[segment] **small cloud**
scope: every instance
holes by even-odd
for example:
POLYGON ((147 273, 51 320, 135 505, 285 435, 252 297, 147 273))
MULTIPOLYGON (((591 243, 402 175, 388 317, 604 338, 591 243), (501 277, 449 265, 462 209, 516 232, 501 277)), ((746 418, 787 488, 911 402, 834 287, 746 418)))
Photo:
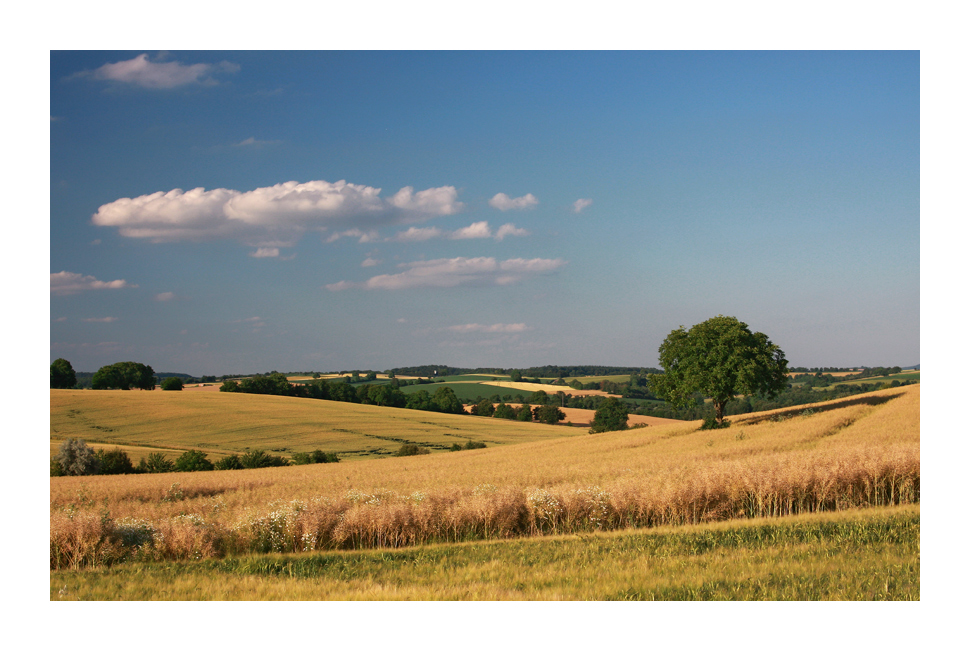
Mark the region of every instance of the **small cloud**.
POLYGON ((357 228, 353 228, 345 231, 333 233, 326 239, 326 243, 332 243, 344 237, 357 237, 359 243, 369 243, 378 239, 378 233, 374 231, 365 232, 357 228))
POLYGON ((212 77, 218 73, 236 73, 241 68, 236 64, 225 61, 215 64, 198 63, 185 65, 177 61, 150 61, 147 54, 141 54, 130 60, 106 64, 92 71, 87 70, 75 74, 74 77, 88 78, 96 80, 129 84, 149 89, 168 89, 191 84, 215 85, 219 82, 212 77))
POLYGON ((400 232, 392 238, 390 238, 391 241, 410 242, 418 242, 425 241, 443 236, 443 231, 436 227, 428 227, 424 228, 412 227, 406 231, 400 232))
POLYGON ((262 258, 279 257, 279 248, 273 247, 259 247, 256 251, 248 253, 250 257, 258 258, 262 258))
POLYGON ((283 141, 277 140, 258 140, 253 137, 250 137, 232 145, 237 147, 256 146, 260 146, 280 144, 283 141))
POLYGON ((89 290, 132 288, 137 288, 137 285, 128 284, 126 280, 101 281, 92 276, 86 276, 76 273, 64 271, 50 274, 50 292, 57 295, 67 295, 89 290))
POLYGON ((172 292, 163 292, 155 295, 154 298, 155 301, 162 302, 169 301, 175 298, 175 294, 172 292))
POLYGON ((454 231, 445 231, 437 227, 412 227, 407 230, 398 233, 386 241, 407 242, 421 242, 438 238, 445 238, 453 240, 494 238, 499 242, 508 236, 524 236, 530 234, 527 230, 518 228, 509 223, 500 227, 497 233, 493 233, 487 221, 480 221, 454 231))
POLYGON ((381 261, 368 257, 361 264, 361 266, 366 268, 376 266, 382 263, 381 261))
POLYGON ((358 288, 371 290, 376 289, 393 290, 426 287, 448 288, 463 285, 483 286, 494 285, 504 286, 518 283, 526 277, 554 272, 567 263, 563 260, 538 258, 529 260, 518 258, 499 262, 490 257, 469 258, 459 257, 455 258, 413 262, 399 265, 406 270, 397 274, 385 274, 373 277, 363 282, 342 281, 326 285, 327 289, 334 292, 358 288))
POLYGON ((100 239, 96 239, 90 242, 91 246, 96 246, 100 245, 102 241, 100 239))
POLYGON ((580 213, 584 209, 589 206, 593 203, 592 199, 584 198, 580 198, 572 204, 573 210, 576 213, 580 213))
POLYGON ((519 210, 533 207, 539 203, 537 199, 530 193, 518 198, 511 198, 504 193, 498 193, 489 200, 489 205, 501 211, 515 210, 519 210))
POLYGON ((513 236, 520 237, 529 235, 529 231, 514 226, 514 224, 508 223, 500 227, 495 236, 495 240, 501 241, 508 236, 513 236))
POLYGON ((188 334, 188 330, 186 329, 182 329, 179 334, 182 335, 186 335, 188 334))
POLYGON ((451 233, 450 239, 480 239, 492 237, 492 233, 487 221, 480 221, 463 228, 457 230, 451 233))
POLYGON ((83 319, 84 322, 93 323, 110 323, 118 320, 117 317, 105 317, 101 318, 89 318, 83 319))
POLYGON ((60 317, 56 319, 55 318, 55 322, 63 322, 67 320, 67 317, 60 317))
POLYGON ((482 332, 487 333, 518 333, 527 331, 533 329, 524 323, 483 325, 475 323, 473 324, 466 324, 447 327, 444 329, 451 332, 464 333, 482 332))
POLYGON ((53 122, 61 120, 62 118, 58 116, 50 116, 50 122, 53 122))

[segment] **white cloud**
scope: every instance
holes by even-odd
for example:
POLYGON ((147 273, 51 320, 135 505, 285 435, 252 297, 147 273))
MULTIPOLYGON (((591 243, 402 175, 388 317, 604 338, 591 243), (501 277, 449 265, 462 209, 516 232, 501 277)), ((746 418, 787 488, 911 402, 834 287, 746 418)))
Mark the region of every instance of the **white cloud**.
POLYGON ((253 137, 249 137, 233 145, 239 147, 255 146, 270 145, 279 144, 283 141, 277 140, 258 140, 253 137))
POLYGON ((382 261, 367 257, 360 265, 365 268, 379 265, 382 261))
POLYGON ((101 318, 91 318, 81 319, 85 322, 94 323, 110 323, 118 320, 117 317, 105 317, 101 318))
POLYGON ((507 285, 517 283, 529 276, 552 273, 567 263, 560 259, 512 259, 500 262, 490 257, 466 258, 456 258, 414 262, 398 265, 406 270, 400 273, 375 276, 363 282, 342 281, 325 286, 329 291, 342 291, 350 289, 379 289, 392 290, 428 287, 448 288, 463 285, 507 285))
POLYGON ((259 258, 279 257, 279 248, 275 247, 261 247, 250 253, 250 257, 259 258))
POLYGON ((495 236, 495 239, 499 241, 503 240, 506 236, 525 236, 529 235, 529 231, 514 226, 514 224, 508 223, 501 226, 495 236))
POLYGON ((308 230, 341 229, 326 241, 333 241, 344 236, 355 236, 366 242, 377 238, 374 229, 382 226, 418 223, 459 212, 465 207, 457 199, 457 190, 450 186, 429 189, 416 193, 408 186, 386 200, 379 196, 382 189, 339 181, 335 183, 320 180, 301 183, 293 181, 243 192, 222 188, 207 190, 200 187, 185 192, 179 189, 117 200, 100 207, 91 220, 95 225, 117 227, 121 236, 148 239, 154 242, 197 241, 216 239, 232 239, 257 247, 291 246, 308 230))
POLYGON ((162 292, 164 293, 159 293, 154 296, 154 300, 161 302, 169 301, 175 298, 175 294, 172 292, 162 292))
POLYGON ((400 232, 392 238, 389 238, 389 241, 411 242, 416 242, 425 241, 443 236, 444 232, 437 227, 425 227, 423 228, 411 227, 406 231, 400 232))
POLYGON ((64 271, 50 274, 50 291, 55 294, 60 295, 72 294, 88 290, 135 288, 138 286, 129 284, 125 280, 101 281, 92 276, 86 276, 76 273, 64 271))
POLYGON ((445 238, 454 240, 469 239, 478 239, 493 238, 500 241, 509 236, 525 236, 530 234, 528 230, 517 228, 512 224, 506 224, 500 227, 497 233, 493 233, 488 221, 474 222, 468 226, 449 232, 436 227, 412 227, 407 230, 398 233, 386 241, 409 242, 420 242, 438 238, 445 238))
POLYGON ((572 204, 574 213, 580 213, 584 209, 593 203, 592 199, 584 198, 580 198, 572 204))
POLYGON ((498 193, 489 200, 489 205, 503 212, 514 209, 518 210, 533 207, 539 203, 537 199, 530 193, 518 198, 511 198, 504 193, 498 193))
POLYGON ((460 333, 471 333, 475 332, 496 333, 518 333, 527 331, 533 329, 524 323, 483 325, 475 323, 471 324, 456 325, 445 328, 448 331, 460 333))
POLYGON ((492 233, 487 221, 480 221, 455 231, 449 235, 450 239, 479 239, 492 237, 492 233))
POLYGON ((150 61, 147 54, 141 54, 130 60, 105 64, 96 70, 79 72, 75 76, 91 78, 97 80, 120 82, 151 89, 168 89, 183 85, 201 83, 210 85, 218 83, 211 75, 218 73, 238 73, 239 65, 225 61, 215 64, 198 63, 186 65, 176 61, 150 61))

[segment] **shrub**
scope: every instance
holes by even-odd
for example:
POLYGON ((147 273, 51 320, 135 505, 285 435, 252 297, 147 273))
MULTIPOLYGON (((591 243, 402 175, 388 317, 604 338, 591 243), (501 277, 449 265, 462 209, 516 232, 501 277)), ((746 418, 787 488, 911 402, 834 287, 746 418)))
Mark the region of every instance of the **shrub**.
POLYGON ((262 450, 252 450, 243 455, 240 460, 242 467, 250 469, 254 468, 273 467, 287 466, 290 462, 280 456, 271 455, 262 450))
POLYGON ((207 459, 207 454, 200 451, 192 450, 184 452, 175 462, 175 469, 180 472, 204 471, 213 470, 214 466, 212 462, 207 459))
POLYGON ((159 473, 172 472, 175 468, 175 463, 167 459, 163 453, 159 452, 153 452, 146 457, 141 459, 137 468, 138 472, 151 473, 159 473))
POLYGON ((401 447, 393 456, 399 457, 421 455, 430 454, 430 449, 413 444, 405 443, 401 447))
POLYGON ((214 467, 217 470, 232 470, 243 469, 243 466, 238 455, 234 454, 231 454, 215 462, 214 467))
POLYGON ((590 433, 624 430, 628 428, 628 413, 626 404, 614 397, 610 397, 605 400, 596 410, 589 432, 590 433))
POLYGON ((168 377, 161 381, 160 388, 164 391, 182 391, 184 385, 182 379, 177 377, 168 377))
POLYGON ((485 443, 477 441, 472 441, 470 440, 465 444, 463 449, 467 450, 476 449, 483 449, 487 447, 485 443))
POLYGON ((82 440, 67 438, 61 445, 56 459, 64 475, 91 475, 98 474, 100 470, 100 462, 94 450, 82 440))
POLYGON ((719 423, 716 418, 715 414, 712 413, 705 417, 700 429, 701 430, 723 429, 729 427, 730 423, 729 421, 725 420, 719 423))
POLYGON ((64 471, 60 463, 57 459, 52 457, 50 461, 50 477, 59 477, 65 475, 64 471))
POLYGON ((117 447, 112 451, 102 450, 97 451, 96 454, 100 464, 100 474, 108 475, 115 474, 130 474, 136 471, 127 453, 120 448, 117 447))
POLYGON ((296 465, 339 462, 337 455, 332 453, 326 453, 318 449, 310 453, 300 452, 294 454, 291 461, 296 465))

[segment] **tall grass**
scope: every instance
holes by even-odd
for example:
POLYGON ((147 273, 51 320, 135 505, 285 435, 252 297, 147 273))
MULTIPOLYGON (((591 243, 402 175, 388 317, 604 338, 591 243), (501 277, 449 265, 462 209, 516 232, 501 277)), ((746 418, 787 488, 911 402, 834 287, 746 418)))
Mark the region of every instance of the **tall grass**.
POLYGON ((701 523, 740 518, 773 517, 856 508, 920 503, 918 385, 809 409, 785 410, 736 420, 730 429, 701 433, 693 423, 443 455, 290 468, 182 475, 178 486, 169 485, 174 475, 51 479, 51 568, 105 565, 128 559, 212 558, 251 552, 303 552, 332 549, 391 548, 427 544, 701 523))
POLYGON ((920 598, 919 506, 900 507, 645 530, 429 546, 392 550, 331 551, 296 554, 257 554, 196 562, 169 562, 76 571, 53 571, 50 577, 51 599, 366 599, 490 599, 639 599, 899 600, 920 598))

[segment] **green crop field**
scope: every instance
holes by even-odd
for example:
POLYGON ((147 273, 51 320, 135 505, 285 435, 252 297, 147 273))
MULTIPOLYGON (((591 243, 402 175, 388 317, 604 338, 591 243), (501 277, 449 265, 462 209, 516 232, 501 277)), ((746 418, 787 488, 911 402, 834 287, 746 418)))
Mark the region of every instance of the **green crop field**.
POLYGON ((174 392, 50 390, 50 434, 52 454, 64 438, 80 438, 102 447, 127 446, 134 463, 151 451, 166 450, 176 456, 186 449, 197 449, 212 454, 213 461, 224 455, 258 449, 286 454, 320 449, 345 458, 370 458, 390 455, 404 443, 414 443, 439 452, 472 439, 495 446, 581 435, 586 430, 502 420, 300 398, 220 392, 174 392))
POLYGON ((714 524, 490 542, 430 545, 406 549, 289 554, 263 554, 195 562, 154 563, 50 572, 50 600, 60 600, 632 600, 920 600, 919 505, 714 524))

